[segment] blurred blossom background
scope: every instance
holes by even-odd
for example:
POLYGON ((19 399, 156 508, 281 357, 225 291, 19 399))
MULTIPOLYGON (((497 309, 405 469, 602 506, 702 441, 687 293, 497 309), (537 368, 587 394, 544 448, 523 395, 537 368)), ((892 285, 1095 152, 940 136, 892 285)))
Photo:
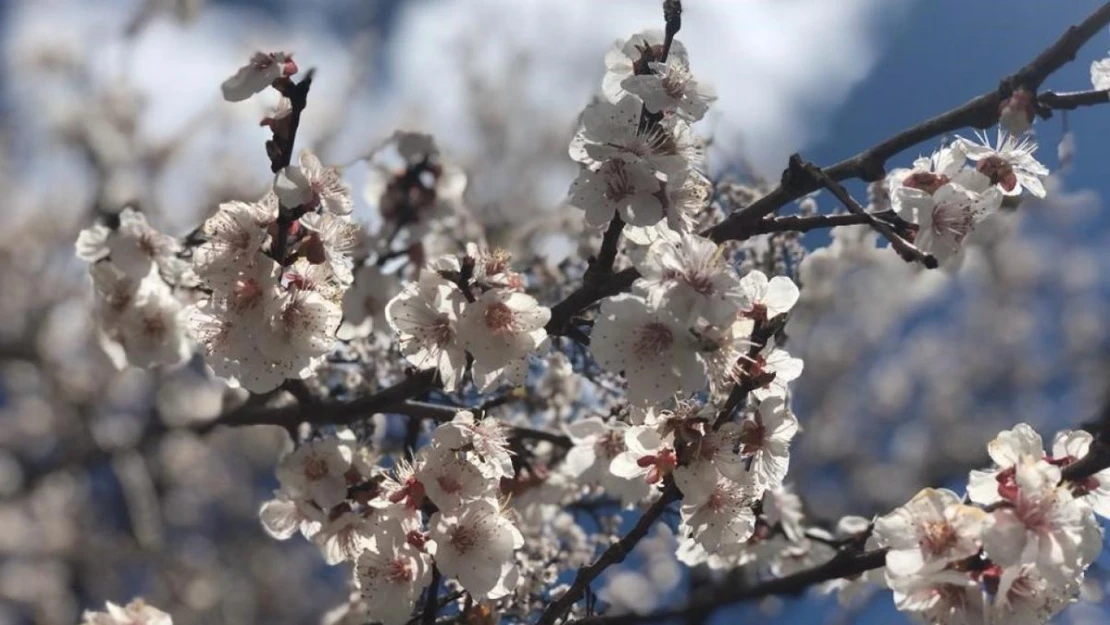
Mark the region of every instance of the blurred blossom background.
MULTIPOLYGON (((599 89, 605 51, 617 39, 660 24, 658 0, 8 0, 0 5, 0 187, 4 192, 0 288, 0 624, 74 624, 83 609, 140 595, 174 615, 176 624, 314 623, 348 596, 347 571, 328 567, 308 541, 275 542, 261 531, 256 511, 277 484, 272 469, 289 438, 277 428, 220 429, 200 436, 186 428, 220 413, 226 390, 194 365, 171 371, 114 370, 90 325, 87 270, 72 254, 77 232, 98 217, 135 204, 161 229, 181 237, 225 200, 258 198, 271 181, 261 118, 277 93, 234 105, 222 102, 218 86, 257 49, 292 51, 300 67, 318 70, 297 140, 328 163, 346 165, 359 219, 373 232, 381 220, 360 191, 368 175, 363 158, 398 128, 428 131, 471 178, 465 201, 491 243, 552 263, 579 251, 581 214, 562 204, 577 167, 565 153, 579 111, 599 89)), ((807 261, 779 263, 802 284, 802 299, 787 328, 790 350, 806 362, 793 403, 804 430, 795 441, 789 479, 816 519, 885 513, 926 485, 961 487, 968 470, 986 463, 985 444, 999 431, 1024 420, 1046 434, 1091 420, 1107 405, 1110 223, 1103 205, 1110 190, 1110 111, 1094 108, 1038 122, 1039 158, 1054 171, 1047 200, 996 216, 957 273, 918 272, 858 228, 806 235, 807 261), (1067 130, 1074 134, 1074 156, 1062 163, 1057 149, 1067 130)), ((682 33, 695 73, 713 83, 721 97, 699 131, 712 137, 709 161, 713 179, 756 191, 776 179, 791 152, 828 164, 993 87, 1096 6, 1094 2, 902 0, 686 0, 682 33)), ((616 606, 657 605, 695 581, 673 561, 673 539, 661 528, 625 566, 606 573, 600 598, 616 606)), ((833 598, 809 596, 768 601, 717 616, 789 623, 903 622, 886 596, 842 609, 833 598)), ((1057 92, 1089 88, 1088 65, 1110 49, 1110 33, 1100 34, 1046 84, 1057 92)), ((1088 576, 1085 604, 1064 612, 1063 623, 1106 623, 1106 577, 1097 565, 1088 576)), ((891 161, 901 167, 938 146, 930 143, 891 161)), ((817 211, 839 211, 831 197, 816 196, 817 211)))

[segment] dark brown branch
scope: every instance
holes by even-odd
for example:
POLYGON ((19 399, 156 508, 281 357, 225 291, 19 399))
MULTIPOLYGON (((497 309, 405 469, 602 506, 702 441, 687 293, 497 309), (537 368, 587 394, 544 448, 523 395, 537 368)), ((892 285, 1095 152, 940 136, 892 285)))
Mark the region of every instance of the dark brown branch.
POLYGON ((632 550, 646 535, 662 514, 669 504, 679 499, 679 491, 672 481, 668 483, 661 496, 641 517, 633 528, 623 537, 607 549, 591 564, 579 570, 570 588, 546 608, 536 625, 552 625, 567 614, 575 603, 585 595, 591 583, 609 566, 622 562, 632 550))
MULTIPOLYGON (((425 393, 433 387, 436 370, 429 370, 410 375, 400 382, 373 395, 345 402, 336 401, 309 406, 296 405, 272 409, 261 409, 250 407, 233 410, 212 421, 200 425, 196 430, 200 433, 208 432, 218 426, 276 425, 290 429, 302 423, 345 425, 378 412, 385 412, 398 409, 409 399, 425 393)), ((437 418, 440 414, 438 405, 433 407, 438 410, 433 414, 429 413, 433 405, 414 402, 408 409, 417 412, 419 416, 437 418)))
POLYGON ((434 625, 439 610, 439 606, 437 600, 441 579, 441 575, 437 567, 433 566, 432 579, 426 591, 424 607, 421 617, 421 621, 422 625, 434 625))
POLYGON ((1092 106, 1110 102, 1110 90, 1090 90, 1088 91, 1057 93, 1049 91, 1037 95, 1040 116, 1049 118, 1054 110, 1073 110, 1083 106, 1092 106))
POLYGON ((886 550, 880 549, 857 554, 842 552, 825 564, 790 575, 770 580, 750 587, 724 586, 710 587, 702 597, 697 597, 689 604, 678 609, 645 615, 632 614, 615 616, 587 618, 576 622, 582 625, 629 625, 665 621, 692 614, 708 614, 720 608, 733 604, 774 595, 796 595, 815 585, 828 581, 859 575, 867 571, 884 566, 886 550))
MULTIPOLYGON (((1110 22, 1110 3, 1105 3, 1078 25, 1070 27, 1062 36, 1027 65, 1001 81, 998 87, 946 112, 915 125, 851 157, 824 169, 831 179, 838 181, 856 178, 869 182, 880 180, 885 176, 885 165, 887 160, 903 151, 930 139, 967 127, 986 128, 998 122, 1000 105, 1019 86, 1034 93, 1046 78, 1066 63, 1073 60, 1078 49, 1110 22)), ((788 203, 818 189, 816 180, 788 176, 787 169, 779 186, 768 194, 709 230, 706 234, 715 241, 742 240, 750 236, 750 230, 762 219, 788 203)))
POLYGON ((800 216, 795 215, 763 219, 753 228, 752 235, 786 232, 794 232, 803 233, 813 230, 849 225, 865 225, 869 223, 870 216, 847 213, 843 214, 800 216))
POLYGON ((583 286, 571 293, 563 300, 551 308, 551 317, 545 328, 549 335, 564 335, 571 319, 580 312, 601 299, 629 290, 640 274, 634 268, 629 268, 595 281, 584 281, 583 286))
POLYGON ((790 159, 790 168, 810 176, 835 197, 853 214, 865 217, 868 225, 889 241, 893 249, 907 262, 918 262, 930 269, 935 269, 938 265, 936 258, 931 255, 924 253, 893 230, 891 226, 872 215, 852 197, 843 186, 831 178, 825 171, 813 164, 802 160, 799 155, 795 154, 790 159))
POLYGON ((275 81, 274 87, 290 101, 290 110, 287 130, 283 129, 281 133, 275 132, 273 139, 267 141, 266 149, 271 161, 271 172, 276 173, 291 163, 295 140, 299 126, 301 115, 307 104, 307 98, 314 76, 314 70, 310 69, 306 73, 305 78, 298 82, 285 78, 275 81))
POLYGON ((590 265, 584 277, 585 282, 595 281, 611 274, 616 258, 620 239, 625 223, 618 213, 614 215, 603 236, 602 244, 597 257, 590 265))

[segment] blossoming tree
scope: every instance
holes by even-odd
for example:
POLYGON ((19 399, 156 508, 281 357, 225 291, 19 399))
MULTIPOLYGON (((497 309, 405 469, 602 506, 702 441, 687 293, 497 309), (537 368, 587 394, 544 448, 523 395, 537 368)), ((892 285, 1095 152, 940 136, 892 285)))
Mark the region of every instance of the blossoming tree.
MULTIPOLYGON (((111 214, 79 233, 75 252, 88 266, 100 342, 118 366, 164 370, 195 365, 234 391, 215 418, 186 426, 198 433, 250 425, 281 426, 292 443, 275 469, 278 488, 269 501, 255 501, 262 530, 279 541, 297 537, 318 546, 322 560, 350 572, 350 598, 326 617, 328 623, 498 622, 618 624, 703 616, 735 603, 814 588, 848 597, 868 588, 885 588, 897 608, 926 623, 1043 623, 1078 598, 1084 575, 1103 548, 1099 516, 1110 514, 1110 420, 1056 434, 1049 449, 1033 427, 1015 422, 986 446, 993 466, 971 472, 963 489, 925 488, 901 506, 870 518, 819 519, 791 488, 791 450, 808 419, 791 408, 795 386, 807 384, 802 360, 790 354, 791 319, 823 257, 844 253, 848 233, 871 232, 887 244, 867 247, 917 274, 958 271, 983 225, 1049 192, 1032 128, 1036 118, 1109 101, 1110 61, 1092 65, 1093 91, 1042 92, 1042 83, 1110 20, 1110 4, 1101 6, 997 87, 829 167, 792 156, 779 184, 730 205, 706 173, 706 140, 694 129, 717 99, 680 40, 682 3, 665 0, 661 29, 633 33, 608 51, 599 95, 584 105, 568 154, 580 170, 569 186, 566 208, 580 224, 587 257, 552 266, 491 247, 464 201, 467 178, 426 133, 399 130, 367 157, 372 173, 367 193, 381 215, 381 229, 369 233, 351 216, 354 203, 341 169, 294 145, 315 77, 284 52, 257 52, 221 86, 225 100, 237 102, 274 89, 282 100, 264 120, 273 186, 264 196, 226 201, 189 235, 175 238, 159 230, 138 206, 111 214), (658 525, 674 531, 673 557, 708 580, 681 602, 647 613, 620 611, 596 594, 599 585, 658 525), (744 245, 760 237, 837 227, 833 245, 796 265, 744 245), (844 211, 821 215, 805 208, 817 193, 832 198, 844 211), (871 183, 871 199, 861 204, 842 183, 853 179, 871 183), (911 160, 906 152, 938 136, 944 143, 929 156, 911 160), (622 531, 596 511, 617 510, 622 531)), ((170 616, 139 601, 84 615, 88 624, 170 623, 170 616)))

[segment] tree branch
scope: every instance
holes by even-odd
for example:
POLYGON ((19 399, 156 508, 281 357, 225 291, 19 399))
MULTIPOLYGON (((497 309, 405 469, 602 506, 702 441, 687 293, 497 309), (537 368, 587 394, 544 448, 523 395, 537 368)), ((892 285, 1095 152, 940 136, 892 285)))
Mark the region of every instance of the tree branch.
MULTIPOLYGON (((885 163, 891 157, 922 142, 965 127, 986 128, 998 122, 1000 105, 1015 89, 1022 87, 1034 93, 1049 75, 1074 58, 1078 49, 1110 22, 1110 3, 1106 3, 1092 13, 1080 24, 1070 27, 1062 36, 1027 65, 1001 81, 996 89, 978 96, 960 106, 911 127, 851 157, 824 169, 825 173, 836 182, 856 178, 870 182, 885 178, 885 163)), ((789 176, 787 169, 779 186, 768 194, 709 230, 706 234, 715 241, 742 240, 750 236, 749 231, 762 219, 787 204, 818 188, 815 181, 789 176)))
MULTIPOLYGON (((1110 22, 1110 3, 1105 3, 1078 25, 1071 27, 1056 41, 1027 65, 1001 81, 999 87, 951 110, 917 124, 853 156, 821 170, 831 180, 839 182, 850 179, 876 181, 885 177, 885 164, 888 159, 922 142, 965 127, 985 128, 998 122, 1000 104, 1018 85, 1035 92, 1046 77, 1074 58, 1076 51, 1096 33, 1110 22)), ((857 222, 844 216, 805 218, 800 217, 766 218, 783 206, 821 188, 819 182, 811 176, 791 176, 787 168, 779 186, 747 207, 734 213, 719 224, 700 234, 718 242, 733 240, 742 241, 759 234, 787 231, 806 231, 821 227, 870 222, 866 217, 852 216, 865 221, 857 222)), ((552 308, 552 316, 546 328, 549 335, 565 335, 569 321, 583 310, 603 298, 628 290, 640 274, 631 268, 592 283, 586 283, 552 308)))
MULTIPOLYGON (((268 409, 246 406, 231 411, 211 421, 199 425, 194 429, 199 433, 206 433, 218 426, 276 425, 291 429, 302 423, 345 425, 377 412, 386 412, 404 407, 411 413, 438 419, 442 407, 415 402, 405 407, 405 401, 424 393, 433 388, 436 370, 425 370, 409 376, 400 382, 369 396, 349 401, 336 401, 307 406, 297 405, 268 409)), ((452 415, 458 410, 451 409, 452 415)))
POLYGON ((1039 94, 1037 98, 1037 103, 1040 107, 1038 113, 1045 118, 1049 118, 1054 110, 1073 110, 1083 106, 1089 106, 1103 104, 1110 102, 1110 90, 1090 90, 1086 91, 1058 93, 1049 91, 1039 94))
POLYGON ((841 202, 851 213, 865 218, 867 224, 890 242, 892 248, 907 262, 919 262, 929 269, 935 269, 938 265, 936 258, 929 254, 924 253, 915 246, 896 233, 891 226, 872 215, 851 196, 844 187, 834 180, 824 171, 812 163, 804 161, 796 154, 790 157, 790 168, 810 176, 841 202))
POLYGON ((609 566, 622 562, 660 517, 669 504, 679 499, 680 494, 673 482, 669 481, 661 496, 641 517, 633 528, 623 537, 607 549, 591 564, 579 570, 571 587, 545 610, 537 621, 537 625, 552 625, 567 614, 575 603, 585 595, 591 583, 609 566))

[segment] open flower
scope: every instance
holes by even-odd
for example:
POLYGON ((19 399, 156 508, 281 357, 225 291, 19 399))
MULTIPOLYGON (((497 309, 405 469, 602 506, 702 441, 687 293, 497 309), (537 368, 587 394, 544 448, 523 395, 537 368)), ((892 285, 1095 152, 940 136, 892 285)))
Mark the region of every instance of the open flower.
POLYGON ((655 403, 663 401, 677 392, 691 393, 700 389, 705 384, 705 371, 697 356, 694 338, 687 328, 667 311, 651 309, 643 298, 626 293, 602 301, 601 309, 591 335, 591 352, 600 365, 613 372, 623 372, 628 382, 628 399, 635 403, 655 403))
POLYGON ((781 484, 786 475, 789 464, 789 445, 799 429, 798 421, 782 399, 777 397, 769 397, 760 402, 758 410, 749 418, 740 423, 740 454, 748 459, 749 465, 748 470, 754 483, 765 488, 773 488, 781 484))
POLYGON ((1006 499, 1009 504, 992 511, 985 523, 982 535, 984 551, 990 559, 1004 568, 1025 563, 1034 564, 1046 579, 1055 585, 1074 583, 1102 549, 1102 531, 1087 503, 1074 497, 1067 488, 1060 486, 1061 473, 1059 468, 1043 460, 1021 459, 1014 469, 1014 484, 1006 499))
POLYGON ((898 577, 935 572, 945 568, 949 564, 976 554, 980 549, 979 534, 986 515, 980 508, 964 505, 956 494, 948 490, 927 488, 921 491, 906 504, 887 515, 876 519, 874 529, 878 545, 888 548, 886 559, 888 576, 898 577))
POLYGON ((742 293, 741 314, 756 321, 765 321, 786 313, 797 303, 800 295, 799 289, 791 279, 785 276, 776 276, 769 280, 765 274, 758 270, 750 270, 740 281, 740 289, 742 293))
POLYGON ((420 369, 436 368, 446 388, 453 389, 457 387, 466 366, 466 354, 458 339, 457 323, 465 305, 465 299, 456 286, 432 272, 424 272, 417 282, 409 284, 387 304, 385 314, 388 323, 399 336, 401 350, 408 362, 420 369))
POLYGON ((349 446, 341 444, 338 438, 330 437, 307 441, 282 460, 277 469, 277 476, 282 486, 282 490, 292 497, 307 499, 326 511, 343 502, 348 494, 346 474, 351 467, 351 451, 349 446))
POLYGON ((686 59, 679 55, 669 56, 665 63, 652 61, 647 63, 648 72, 639 72, 625 78, 621 83, 621 87, 642 99, 645 107, 649 112, 656 113, 674 114, 694 123, 703 118, 712 103, 717 99, 716 91, 708 84, 697 79, 692 73, 686 59))
POLYGON ((720 476, 710 490, 708 496, 695 503, 684 501, 681 512, 683 526, 689 530, 694 539, 710 553, 726 551, 749 540, 753 535, 755 527, 755 514, 753 508, 756 498, 750 489, 741 484, 720 476))
POLYGON ((477 464, 471 460, 471 456, 460 452, 454 452, 442 446, 433 444, 424 447, 419 454, 415 474, 423 486, 427 497, 441 510, 453 510, 465 501, 492 496, 498 484, 497 478, 484 474, 477 464))
POLYGON ((625 222, 634 226, 649 226, 660 221, 666 215, 659 195, 663 184, 655 175, 654 171, 643 163, 611 159, 596 165, 582 168, 577 179, 571 184, 569 203, 584 210, 586 223, 594 228, 604 226, 617 214, 625 222))
POLYGON ((533 297, 523 293, 501 289, 492 289, 482 294, 476 301, 468 305, 459 317, 459 332, 464 348, 473 355, 476 377, 481 377, 483 373, 499 369, 532 353, 548 337, 544 327, 550 318, 550 309, 539 305, 533 297))
POLYGON ((641 262, 636 264, 643 277, 636 281, 635 287, 644 293, 649 307, 656 309, 666 309, 677 319, 692 324, 700 318, 714 325, 724 325, 735 319, 743 300, 740 280, 725 258, 718 245, 709 239, 690 233, 672 233, 654 242, 641 262))
POLYGON ((628 425, 619 421, 606 422, 596 416, 577 420, 564 427, 573 444, 560 468, 579 483, 596 484, 608 493, 619 498, 624 503, 633 503, 647 496, 650 487, 641 479, 620 477, 610 472, 610 465, 616 456, 627 450, 624 439, 628 425))
POLYGON ((395 547, 373 548, 363 551, 357 561, 355 569, 355 580, 367 609, 367 615, 373 620, 388 625, 400 625, 408 621, 416 601, 431 580, 432 566, 429 556, 408 543, 402 543, 395 547))
POLYGON ((976 170, 985 176, 1006 196, 1018 196, 1025 190, 1035 197, 1044 198, 1046 193, 1042 180, 1049 175, 1049 170, 1034 157, 1038 146, 1035 140, 1027 137, 1020 139, 1000 131, 993 146, 984 134, 978 135, 979 143, 958 136, 957 141, 968 158, 976 163, 976 170))
POLYGON ((467 452, 475 455, 479 469, 483 474, 492 479, 509 478, 513 477, 512 455, 508 448, 508 439, 503 424, 492 417, 477 420, 471 411, 459 411, 451 421, 440 425, 432 434, 432 442, 446 450, 467 452))
POLYGON ((441 511, 434 514, 429 521, 430 529, 428 537, 427 550, 435 559, 435 563, 444 574, 458 580, 462 587, 477 598, 484 598, 496 589, 502 578, 505 565, 511 562, 514 551, 523 545, 523 538, 509 520, 502 515, 495 499, 481 499, 467 504, 453 511, 441 511))
POLYGON ((677 457, 670 443, 661 436, 654 426, 633 426, 625 431, 625 439, 626 450, 614 457, 610 465, 610 471, 618 477, 626 479, 641 479, 648 484, 657 484, 677 467, 677 457))

